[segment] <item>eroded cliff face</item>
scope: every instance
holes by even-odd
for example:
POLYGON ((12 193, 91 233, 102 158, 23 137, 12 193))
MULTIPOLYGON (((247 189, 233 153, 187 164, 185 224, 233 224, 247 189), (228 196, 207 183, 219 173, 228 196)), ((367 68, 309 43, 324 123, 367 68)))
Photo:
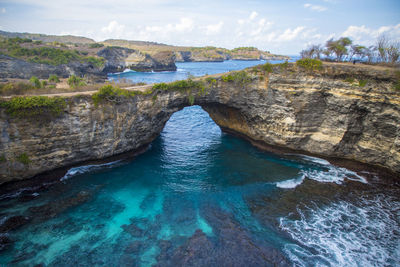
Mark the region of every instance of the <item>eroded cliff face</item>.
POLYGON ((175 71, 176 69, 174 53, 170 52, 159 52, 152 56, 143 53, 137 50, 119 47, 105 47, 97 52, 97 56, 104 58, 104 66, 98 66, 89 62, 82 62, 78 60, 72 61, 67 64, 55 65, 35 63, 25 60, 12 57, 5 55, 0 55, 0 78, 13 78, 30 79, 33 75, 46 80, 51 74, 55 74, 61 77, 68 77, 71 75, 76 75, 82 77, 86 75, 106 78, 108 73, 115 72, 121 72, 128 68, 140 71, 175 71))
POLYGON ((40 173, 60 167, 78 163, 87 160, 100 159, 137 149, 150 143, 162 130, 166 122, 172 114, 182 107, 184 98, 177 97, 176 93, 172 92, 167 94, 159 95, 156 104, 150 97, 142 96, 127 99, 117 104, 105 103, 96 107, 90 96, 85 96, 69 99, 68 107, 60 118, 27 119, 11 118, 2 109, 0 123, 1 134, 0 141, 0 149, 5 157, 5 161, 0 162, 0 182, 23 179, 28 178, 40 173), (24 164, 17 158, 25 153, 29 158, 30 163, 24 164))
POLYGON ((189 99, 194 99, 194 103, 202 106, 222 129, 243 135, 259 146, 268 145, 288 148, 328 157, 339 157, 385 167, 400 174, 400 93, 393 90, 392 85, 395 78, 393 71, 349 66, 335 66, 326 64, 322 71, 312 72, 299 69, 292 65, 283 70, 278 67, 271 73, 249 71, 252 80, 245 83, 225 82, 218 76, 214 76, 216 82, 206 83, 206 90, 170 91, 161 91, 148 95, 138 95, 132 98, 126 98, 117 103, 105 102, 96 107, 90 96, 82 96, 69 99, 67 108, 61 116, 55 119, 20 119, 11 117, 2 110, 0 116, 1 143, 0 147, 5 159, 0 162, 0 184, 8 181, 28 178, 43 172, 89 160, 100 159, 137 149, 148 144, 157 137, 172 114, 185 106, 191 105, 189 99), (24 153, 29 157, 30 163, 22 163, 16 158, 24 153), (360 87, 357 80, 349 83, 349 77, 368 81, 364 87, 360 87))
POLYGON ((332 68, 328 66, 318 74, 313 73, 289 71, 267 75, 264 81, 260 80, 242 88, 235 86, 220 86, 212 100, 203 107, 221 128, 247 136, 257 146, 271 145, 311 153, 317 155, 350 159, 370 164, 386 167, 396 172, 400 172, 400 94, 392 88, 390 72, 365 70, 346 66, 332 68), (363 88, 359 86, 357 80, 351 83, 344 80, 351 76, 368 82, 363 88))

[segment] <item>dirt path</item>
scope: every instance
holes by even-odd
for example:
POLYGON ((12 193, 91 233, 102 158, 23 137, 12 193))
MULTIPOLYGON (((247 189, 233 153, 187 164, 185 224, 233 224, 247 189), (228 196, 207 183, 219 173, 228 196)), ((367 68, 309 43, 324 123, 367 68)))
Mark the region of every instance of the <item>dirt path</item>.
MULTIPOLYGON (((91 95, 97 92, 99 90, 90 90, 86 91, 67 92, 59 93, 42 94, 38 95, 18 95, 4 96, 0 96, 0 98, 7 99, 18 96, 38 96, 57 97, 69 97, 81 95, 91 95)), ((143 92, 151 88, 153 86, 151 85, 146 85, 142 86, 138 86, 122 87, 121 89, 132 91, 139 91, 143 92)))

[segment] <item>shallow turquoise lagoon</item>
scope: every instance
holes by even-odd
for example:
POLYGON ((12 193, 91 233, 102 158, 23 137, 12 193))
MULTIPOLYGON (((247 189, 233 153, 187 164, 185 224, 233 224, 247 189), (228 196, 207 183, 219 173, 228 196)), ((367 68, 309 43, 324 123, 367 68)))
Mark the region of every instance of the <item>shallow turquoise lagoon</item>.
POLYGON ((224 133, 199 106, 192 106, 175 113, 168 122, 160 136, 154 141, 146 152, 134 158, 100 165, 83 166, 71 169, 61 180, 42 190, 20 191, 13 195, 3 195, 0 205, 3 226, 11 218, 25 218, 29 221, 3 235, 13 241, 0 252, 0 266, 32 266, 39 264, 46 266, 266 266, 274 265, 325 266, 394 266, 399 263, 400 195, 398 185, 388 185, 378 177, 369 173, 355 172, 333 165, 322 159, 307 156, 288 154, 278 155, 257 150, 246 141, 224 133))
MULTIPOLYGON (((241 139, 224 133, 198 105, 178 111, 170 118, 161 134, 144 153, 136 157, 109 163, 72 168, 62 177, 55 180, 38 180, 17 190, 0 190, 0 266, 131 266, 374 266, 400 266, 400 186, 398 180, 383 176, 372 169, 353 171, 334 165, 323 159, 295 154, 277 154, 262 152, 241 139)), ((188 78, 188 74, 197 76, 241 69, 266 61, 227 61, 220 63, 178 63, 178 72, 156 73, 127 72, 108 76, 111 80, 126 78, 136 82, 162 82, 188 78)))

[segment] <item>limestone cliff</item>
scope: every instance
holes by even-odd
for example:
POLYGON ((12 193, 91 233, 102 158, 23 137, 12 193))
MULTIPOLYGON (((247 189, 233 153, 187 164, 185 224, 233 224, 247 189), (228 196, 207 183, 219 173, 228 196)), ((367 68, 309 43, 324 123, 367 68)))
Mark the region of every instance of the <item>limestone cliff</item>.
MULTIPOLYGON (((0 78, 15 78, 28 79, 34 76, 41 78, 46 79, 52 74, 56 74, 61 77, 69 77, 70 75, 85 76, 83 75, 96 76, 106 78, 108 73, 113 72, 120 72, 127 68, 130 68, 139 71, 176 71, 175 59, 173 53, 169 52, 161 52, 151 56, 136 50, 119 47, 107 47, 99 49, 94 58, 103 59, 105 64, 99 65, 89 61, 83 61, 78 59, 72 60, 66 64, 46 64, 33 62, 28 59, 12 57, 8 55, 4 55, 0 53, 0 78)), ((88 51, 82 51, 83 54, 88 51)))
POLYGON ((341 157, 387 168, 400 174, 400 93, 392 88, 396 78, 393 70, 325 64, 320 71, 307 71, 290 64, 287 67, 276 66, 270 74, 255 68, 247 71, 248 79, 240 81, 223 79, 218 74, 204 81, 205 88, 174 91, 158 90, 146 95, 138 95, 132 98, 122 98, 116 102, 105 102, 96 107, 90 96, 78 96, 67 100, 67 107, 59 118, 24 119, 9 116, 4 109, 0 109, 0 148, 2 160, 0 160, 0 184, 8 181, 29 178, 36 174, 88 160, 100 159, 137 149, 149 143, 156 138, 171 115, 191 102, 202 106, 222 129, 243 135, 259 146, 270 145, 306 152, 327 157, 341 157), (25 154, 30 161, 23 163, 17 158, 25 154))
POLYGON ((188 50, 175 51, 176 62, 222 62, 225 60, 287 60, 291 58, 287 56, 275 55, 268 52, 262 51, 255 48, 248 48, 228 50, 229 49, 222 49, 211 47, 205 47, 201 48, 192 48, 188 50))

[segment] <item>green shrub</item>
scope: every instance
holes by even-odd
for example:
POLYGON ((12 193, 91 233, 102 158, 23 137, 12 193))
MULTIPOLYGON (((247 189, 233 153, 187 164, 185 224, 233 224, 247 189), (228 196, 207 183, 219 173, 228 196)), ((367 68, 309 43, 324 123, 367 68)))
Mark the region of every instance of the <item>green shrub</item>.
POLYGON ((105 101, 114 102, 120 102, 120 100, 124 97, 132 97, 139 94, 143 94, 142 95, 151 93, 151 91, 147 92, 132 91, 121 89, 118 87, 114 87, 111 85, 106 85, 102 87, 96 93, 92 95, 92 99, 96 107, 100 103, 105 101))
POLYGON ((195 97, 193 95, 189 95, 188 98, 190 106, 191 105, 193 105, 195 100, 195 97))
POLYGON ((361 79, 359 81, 359 87, 365 87, 367 83, 367 80, 361 79))
POLYGON ((55 41, 54 40, 51 44, 51 45, 65 48, 68 46, 66 44, 55 41))
POLYGON ((273 65, 270 63, 265 63, 265 64, 260 67, 264 70, 265 73, 272 73, 273 71, 273 65))
MULTIPOLYGON (((0 48, 3 49, 2 53, 13 57, 20 58, 24 59, 30 62, 43 64, 56 65, 67 64, 73 61, 87 62, 97 67, 103 66, 105 61, 104 58, 99 57, 85 56, 88 53, 86 51, 80 52, 76 50, 64 49, 57 48, 53 47, 43 47, 25 48, 20 46, 21 43, 32 42, 32 40, 28 39, 14 38, 10 38, 0 42, 0 48)), ((53 42, 52 45, 65 48, 67 47, 64 43, 53 42)))
POLYGON ((205 79, 208 84, 213 85, 217 83, 217 80, 216 79, 211 77, 208 77, 205 79))
POLYGON ((48 81, 51 83, 56 83, 60 82, 60 81, 59 77, 55 74, 51 74, 53 75, 50 75, 48 81))
POLYGON ((163 91, 164 90, 168 90, 169 87, 167 83, 161 82, 163 83, 157 83, 152 86, 152 89, 155 90, 159 90, 163 91))
POLYGON ((103 65, 104 67, 105 59, 101 57, 97 57, 89 56, 90 57, 86 57, 81 61, 85 62, 89 62, 88 63, 93 65, 98 68, 101 68, 103 65))
POLYGON ((318 60, 319 59, 304 58, 304 59, 297 60, 296 63, 297 66, 304 68, 310 71, 314 71, 319 70, 322 68, 322 61, 318 60))
POLYGON ((0 163, 3 163, 7 161, 6 157, 3 155, 1 155, 0 158, 0 163))
POLYGON ((25 165, 29 165, 27 164, 31 163, 31 160, 30 160, 28 155, 25 153, 22 154, 17 157, 16 158, 17 161, 23 163, 25 165))
POLYGON ((81 86, 85 86, 86 84, 83 79, 83 78, 78 77, 74 75, 72 75, 68 78, 67 82, 70 87, 71 88, 75 88, 81 86))
POLYGON ((279 67, 281 71, 286 71, 288 69, 289 65, 288 61, 286 61, 283 63, 278 64, 279 67))
POLYGON ((233 75, 229 74, 227 75, 223 75, 221 78, 222 81, 225 82, 233 82, 234 78, 233 80, 233 75))
POLYGON ((162 90, 179 91, 183 92, 186 91, 199 89, 202 90, 204 89, 204 85, 202 81, 193 81, 192 79, 188 79, 186 80, 182 80, 169 83, 162 83, 154 84, 152 88, 154 90, 162 90))
POLYGON ((30 90, 36 89, 35 85, 34 85, 30 83, 20 82, 16 82, 18 83, 8 83, 0 84, 0 95, 20 94, 23 94, 30 90))
POLYGON ((29 81, 34 85, 34 87, 38 89, 42 87, 42 85, 40 81, 36 76, 32 76, 29 81))
POLYGON ((66 106, 66 102, 64 98, 57 97, 35 96, 28 97, 14 97, 9 100, 1 102, 0 106, 6 109, 6 112, 12 116, 24 118, 25 117, 30 117, 44 115, 49 115, 56 116, 60 115, 66 106))
POLYGON ((232 74, 225 75, 221 77, 222 81, 227 82, 232 82, 236 84, 234 85, 239 85, 243 86, 251 82, 251 77, 244 71, 240 71, 232 74))
POLYGON ((97 48, 104 47, 104 45, 100 43, 91 43, 93 44, 89 44, 89 48, 97 48))
POLYGON ((347 77, 345 80, 345 82, 351 83, 355 83, 354 82, 355 79, 352 77, 347 77))
MULTIPOLYGON (((205 79, 207 84, 208 84, 210 88, 214 88, 217 84, 217 79, 210 77, 208 77, 205 79)), ((201 92, 203 95, 205 92, 205 88, 206 90, 205 86, 204 88, 201 92)))
POLYGON ((45 80, 44 79, 41 83, 41 87, 43 88, 47 86, 48 82, 45 80))

